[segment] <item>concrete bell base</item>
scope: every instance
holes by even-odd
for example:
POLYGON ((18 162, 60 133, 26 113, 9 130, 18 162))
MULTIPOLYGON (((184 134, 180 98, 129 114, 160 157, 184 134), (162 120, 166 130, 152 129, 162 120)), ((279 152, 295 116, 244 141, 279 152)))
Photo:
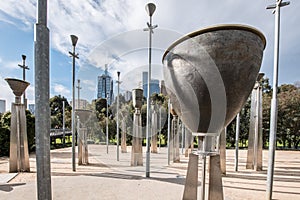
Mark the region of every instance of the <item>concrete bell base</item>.
MULTIPOLYGON (((207 200, 222 200, 224 199, 223 195, 222 176, 220 166, 220 155, 211 155, 209 161, 209 173, 208 196, 207 200)), ((199 156, 192 153, 189 156, 189 160, 186 179, 183 196, 182 200, 196 200, 197 198, 198 184, 198 164, 199 156)))
POLYGON ((9 168, 9 173, 20 172, 30 172, 29 155, 28 148, 27 133, 26 120, 25 109, 25 105, 12 103, 11 112, 11 125, 10 146, 9 168))

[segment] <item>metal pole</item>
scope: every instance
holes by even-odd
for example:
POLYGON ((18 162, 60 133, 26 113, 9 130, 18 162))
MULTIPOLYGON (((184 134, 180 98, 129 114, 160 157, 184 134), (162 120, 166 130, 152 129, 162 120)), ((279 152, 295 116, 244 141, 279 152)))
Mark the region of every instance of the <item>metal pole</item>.
POLYGON ((37 22, 35 26, 35 85, 35 123, 36 145, 36 158, 37 180, 37 194, 38 200, 52 200, 51 179, 50 149, 50 118, 49 95, 49 30, 47 27, 47 0, 38 0, 37 5, 37 22))
POLYGON ((267 200, 271 200, 272 198, 273 185, 274 167, 275 155, 276 143, 277 121, 277 101, 278 73, 279 53, 280 23, 280 7, 283 6, 289 5, 289 2, 286 2, 282 3, 282 0, 277 0, 275 5, 268 6, 267 9, 275 8, 275 27, 274 48, 274 56, 273 77, 273 88, 271 106, 270 130, 269 143, 269 157, 268 164, 267 181, 266 198, 267 200))
POLYGON ((158 26, 152 26, 152 16, 156 8, 155 4, 151 3, 148 3, 146 6, 146 11, 147 11, 150 18, 150 23, 147 23, 148 27, 149 28, 143 30, 149 31, 149 58, 148 77, 147 96, 147 111, 146 132, 146 170, 146 177, 150 177, 150 134, 151 130, 150 123, 150 119, 151 115, 150 110, 150 91, 151 71, 151 53, 152 37, 153 29, 154 29, 158 26))
POLYGON ((109 98, 107 94, 106 100, 107 104, 106 105, 106 117, 107 115, 106 120, 106 143, 107 155, 108 153, 108 144, 109 140, 108 133, 108 100, 109 98))
POLYGON ((80 109, 80 89, 82 89, 82 87, 80 87, 80 79, 76 80, 78 81, 78 85, 76 87, 78 90, 78 94, 77 105, 77 109, 80 109))
MULTIPOLYGON (((76 167, 75 148, 75 56, 74 56, 73 55, 72 70, 72 170, 75 171, 76 171, 76 167)), ((75 50, 75 46, 73 46, 73 54, 75 55, 75 50)))
POLYGON ((235 146, 235 170, 237 173, 238 169, 238 157, 239 145, 239 141, 240 125, 240 113, 238 113, 236 117, 236 131, 235 146))
POLYGON ((160 106, 159 113, 160 111, 159 116, 159 151, 161 147, 161 129, 162 129, 161 125, 162 127, 161 122, 161 108, 160 106))
MULTIPOLYGON (((27 69, 28 71, 29 69, 28 65, 27 67, 25 63, 26 57, 26 55, 22 55, 22 59, 23 61, 22 65, 19 64, 17 65, 23 69, 23 78, 24 82, 26 78, 25 70, 27 69)), ((25 110, 27 107, 26 93, 24 90, 23 97, 23 102, 25 106, 25 110)))
POLYGON ((170 115, 171 107, 170 98, 168 101, 168 145, 167 143, 168 147, 168 165, 170 165, 170 126, 171 122, 170 115))
POLYGON ((181 150, 182 148, 181 152, 183 155, 184 149, 184 139, 185 135, 184 137, 185 133, 185 124, 184 126, 183 121, 181 121, 182 130, 181 139, 181 150))
POLYGON ((65 101, 63 101, 63 147, 65 147, 65 101))
MULTIPOLYGON (((201 188, 201 200, 205 200, 205 190, 206 174, 206 143, 207 138, 206 135, 203 139, 203 147, 202 152, 203 150, 202 159, 202 175, 201 179, 202 177, 201 188)), ((198 137, 198 148, 199 150, 200 139, 199 141, 200 137, 198 137)))
MULTIPOLYGON (((150 112, 150 90, 151 72, 151 52, 152 38, 152 34, 150 29, 149 31, 149 61, 148 72, 148 76, 147 95, 147 117, 146 128, 147 126, 146 135, 146 177, 150 177, 150 131, 151 133, 150 120, 151 115, 150 112)), ((152 18, 150 15, 150 26, 152 26, 152 18)))
POLYGON ((257 170, 258 156, 259 134, 259 91, 259 83, 257 80, 256 96, 255 94, 256 101, 255 119, 255 127, 254 145, 254 155, 253 157, 254 169, 257 170))
POLYGON ((120 72, 117 72, 118 78, 117 85, 118 83, 117 92, 117 161, 119 161, 119 91, 120 79, 119 81, 120 76, 120 72))

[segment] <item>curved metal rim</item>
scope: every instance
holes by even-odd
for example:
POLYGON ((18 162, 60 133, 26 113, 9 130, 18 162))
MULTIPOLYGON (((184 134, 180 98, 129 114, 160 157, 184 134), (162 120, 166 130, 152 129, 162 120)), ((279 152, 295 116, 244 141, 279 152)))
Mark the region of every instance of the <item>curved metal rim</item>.
POLYGON ((26 81, 20 79, 12 78, 5 78, 6 81, 13 80, 13 81, 22 82, 27 84, 30 85, 30 83, 26 81))
POLYGON ((258 35, 262 40, 264 44, 264 50, 266 46, 266 39, 262 32, 255 28, 247 25, 237 24, 222 24, 220 25, 216 25, 207 27, 190 33, 182 37, 171 44, 167 49, 163 55, 162 60, 163 61, 166 55, 176 46, 182 42, 190 38, 200 35, 204 33, 216 31, 221 30, 242 30, 249 31, 253 33, 258 35))

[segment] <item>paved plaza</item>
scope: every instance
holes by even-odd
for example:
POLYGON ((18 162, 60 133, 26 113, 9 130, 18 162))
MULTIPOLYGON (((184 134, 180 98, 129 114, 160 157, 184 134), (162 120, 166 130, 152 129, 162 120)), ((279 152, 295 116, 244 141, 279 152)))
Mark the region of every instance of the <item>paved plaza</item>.
MULTIPOLYGON (((161 148, 157 154, 151 154, 151 178, 145 178, 145 166, 131 167, 130 162, 131 153, 130 152, 131 147, 128 147, 128 153, 120 153, 120 161, 116 161, 116 146, 109 146, 109 153, 107 154, 105 145, 89 145, 89 165, 77 166, 76 172, 72 172, 71 153, 71 148, 58 149, 51 152, 52 186, 52 196, 54 200, 76 199, 100 200, 105 199, 112 200, 116 199, 129 200, 144 199, 155 200, 162 199, 167 200, 172 199, 176 200, 182 198, 188 159, 181 155, 181 163, 171 163, 168 167, 167 158, 167 148, 161 148)), ((264 165, 263 171, 259 172, 245 169, 246 163, 246 150, 240 150, 239 163, 239 172, 234 172, 234 150, 227 150, 227 175, 223 178, 223 182, 225 199, 229 200, 248 199, 265 199, 267 159, 268 151, 263 151, 264 155, 263 159, 264 165)), ((300 199, 300 151, 276 151, 276 157, 273 199, 300 199)), ((0 199, 29 200, 36 199, 36 180, 35 155, 31 155, 30 158, 31 173, 8 174, 8 158, 0 158, 0 199)), ((199 186, 201 185, 200 178, 202 173, 199 173, 199 186)), ((199 170, 201 170, 201 158, 199 164, 199 170)))

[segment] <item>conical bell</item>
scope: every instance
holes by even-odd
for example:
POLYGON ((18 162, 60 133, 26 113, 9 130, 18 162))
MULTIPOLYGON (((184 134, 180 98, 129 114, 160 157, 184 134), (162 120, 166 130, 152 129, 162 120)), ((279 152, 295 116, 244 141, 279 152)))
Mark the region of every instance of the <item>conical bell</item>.
POLYGON ((7 78, 4 80, 6 80, 10 87, 12 89, 15 96, 15 103, 21 103, 21 99, 20 98, 23 94, 26 89, 26 88, 31 84, 25 81, 13 78, 7 78))
POLYGON ((81 123, 85 125, 88 121, 89 120, 92 113, 92 111, 91 110, 79 109, 75 109, 75 116, 76 114, 79 118, 81 123))
POLYGON ((184 123, 192 132, 209 133, 214 133, 219 134, 223 128, 230 123, 243 106, 252 90, 259 73, 262 61, 263 53, 266 43, 264 35, 254 28, 243 25, 218 25, 193 32, 181 38, 170 46, 165 53, 163 57, 164 71, 164 77, 167 91, 172 103, 173 107, 184 123))

